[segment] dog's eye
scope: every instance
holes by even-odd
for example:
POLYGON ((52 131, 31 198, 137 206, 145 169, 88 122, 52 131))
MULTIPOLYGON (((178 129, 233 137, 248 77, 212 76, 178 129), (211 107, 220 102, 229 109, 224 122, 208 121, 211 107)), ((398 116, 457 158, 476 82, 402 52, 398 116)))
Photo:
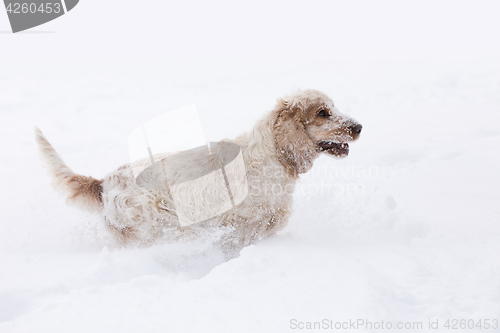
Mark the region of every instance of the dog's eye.
POLYGON ((318 113, 318 116, 323 117, 325 117, 327 115, 325 111, 324 110, 320 110, 318 113))

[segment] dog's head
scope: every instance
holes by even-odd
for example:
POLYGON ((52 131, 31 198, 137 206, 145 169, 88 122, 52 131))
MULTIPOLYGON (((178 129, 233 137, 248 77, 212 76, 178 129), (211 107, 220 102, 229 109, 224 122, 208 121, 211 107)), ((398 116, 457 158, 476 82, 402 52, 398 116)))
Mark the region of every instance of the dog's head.
POLYGON ((357 139, 361 133, 362 127, 357 121, 339 112, 330 98, 318 90, 303 90, 279 100, 274 112, 275 120, 273 128, 278 157, 283 165, 294 175, 307 172, 312 166, 313 161, 322 153, 341 158, 347 156, 349 152, 349 142, 357 139))

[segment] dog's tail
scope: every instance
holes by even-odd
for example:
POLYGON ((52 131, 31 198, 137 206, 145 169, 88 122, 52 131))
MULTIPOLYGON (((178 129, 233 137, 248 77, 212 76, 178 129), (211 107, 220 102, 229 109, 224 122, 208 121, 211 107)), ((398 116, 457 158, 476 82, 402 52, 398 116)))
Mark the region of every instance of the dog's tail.
POLYGON ((102 211, 102 180, 98 180, 93 178, 75 174, 63 161, 38 127, 35 127, 35 138, 38 145, 40 156, 44 165, 48 172, 52 180, 52 184, 55 189, 64 194, 68 202, 83 209, 93 211, 102 211))

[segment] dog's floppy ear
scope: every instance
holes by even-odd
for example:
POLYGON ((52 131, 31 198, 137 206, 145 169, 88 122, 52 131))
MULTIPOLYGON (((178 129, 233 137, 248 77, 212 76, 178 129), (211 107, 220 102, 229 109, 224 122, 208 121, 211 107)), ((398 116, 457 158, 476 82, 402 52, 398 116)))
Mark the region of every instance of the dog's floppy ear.
POLYGON ((274 122, 273 129, 277 152, 278 159, 290 174, 297 178, 299 174, 307 172, 312 166, 314 160, 318 155, 314 144, 307 133, 304 125, 302 119, 303 108, 298 105, 290 105, 285 101, 280 98, 274 112, 276 117, 274 122))

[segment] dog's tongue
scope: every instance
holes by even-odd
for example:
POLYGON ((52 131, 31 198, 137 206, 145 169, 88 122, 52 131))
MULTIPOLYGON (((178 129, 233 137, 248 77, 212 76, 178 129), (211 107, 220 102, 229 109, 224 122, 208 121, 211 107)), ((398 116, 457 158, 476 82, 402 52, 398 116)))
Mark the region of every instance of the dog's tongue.
POLYGON ((323 150, 328 150, 332 149, 339 150, 348 150, 349 148, 349 147, 348 143, 340 143, 329 141, 322 141, 317 145, 323 150))

